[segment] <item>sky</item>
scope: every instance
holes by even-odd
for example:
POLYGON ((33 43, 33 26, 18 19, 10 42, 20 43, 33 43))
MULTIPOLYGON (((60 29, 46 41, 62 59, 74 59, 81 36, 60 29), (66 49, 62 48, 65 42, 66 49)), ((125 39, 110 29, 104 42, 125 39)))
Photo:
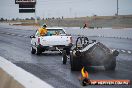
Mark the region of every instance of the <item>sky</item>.
MULTIPOLYGON (((76 17, 91 16, 95 15, 102 16, 108 16, 115 15, 115 14, 117 10, 117 0, 37 0, 36 7, 36 15, 33 13, 19 13, 19 8, 18 4, 15 4, 15 0, 0 0, 0 18, 5 18, 9 19, 16 18, 28 18, 38 16, 42 18, 59 17, 76 17)), ((132 15, 132 0, 119 0, 119 15, 132 15)))

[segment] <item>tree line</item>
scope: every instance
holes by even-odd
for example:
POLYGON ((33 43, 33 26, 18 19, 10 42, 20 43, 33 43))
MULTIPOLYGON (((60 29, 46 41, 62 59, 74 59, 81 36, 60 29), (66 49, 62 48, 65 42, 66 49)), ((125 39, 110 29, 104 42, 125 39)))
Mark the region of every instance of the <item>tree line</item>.
MULTIPOLYGON (((25 19, 19 18, 14 18, 10 19, 0 18, 0 21, 10 21, 8 20, 12 21, 25 20, 35 20, 35 19, 34 17, 29 17, 31 18, 23 18, 25 19)), ((56 17, 46 18, 41 18, 39 17, 35 18, 38 20, 51 20, 58 19, 56 20, 61 19, 63 19, 65 17, 61 16, 63 17, 54 18, 56 17)))

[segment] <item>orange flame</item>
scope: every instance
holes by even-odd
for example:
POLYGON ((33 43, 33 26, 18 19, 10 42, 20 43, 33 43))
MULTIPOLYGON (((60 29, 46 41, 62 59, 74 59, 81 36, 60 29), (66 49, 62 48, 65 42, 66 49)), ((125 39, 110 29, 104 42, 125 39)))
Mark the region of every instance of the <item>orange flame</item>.
POLYGON ((88 72, 86 71, 84 71, 84 66, 81 70, 82 77, 84 78, 88 78, 88 72))

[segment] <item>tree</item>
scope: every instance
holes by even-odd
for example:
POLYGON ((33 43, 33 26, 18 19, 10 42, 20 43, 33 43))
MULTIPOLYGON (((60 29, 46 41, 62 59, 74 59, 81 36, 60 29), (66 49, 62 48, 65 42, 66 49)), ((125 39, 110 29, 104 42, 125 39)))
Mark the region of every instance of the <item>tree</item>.
POLYGON ((32 16, 31 19, 31 20, 35 20, 32 16))
POLYGON ((37 20, 40 20, 42 18, 38 17, 37 16, 37 20))
POLYGON ((4 18, 1 18, 0 21, 4 21, 4 18))
POLYGON ((12 21, 15 21, 14 17, 13 19, 12 17, 12 21))
POLYGON ((29 18, 25 18, 25 20, 29 20, 29 18))
POLYGON ((62 20, 64 18, 62 15, 62 20))
POLYGON ((52 17, 53 20, 56 18, 52 17))
POLYGON ((20 20, 17 16, 16 20, 20 20))

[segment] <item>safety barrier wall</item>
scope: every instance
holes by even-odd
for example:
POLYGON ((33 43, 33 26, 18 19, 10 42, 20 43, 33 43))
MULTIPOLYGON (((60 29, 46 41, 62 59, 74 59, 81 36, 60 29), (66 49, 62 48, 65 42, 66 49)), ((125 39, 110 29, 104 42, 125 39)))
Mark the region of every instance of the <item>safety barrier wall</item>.
POLYGON ((18 67, 4 58, 2 57, 0 57, 0 88, 53 88, 52 86, 38 78, 22 69, 23 68, 18 67))

